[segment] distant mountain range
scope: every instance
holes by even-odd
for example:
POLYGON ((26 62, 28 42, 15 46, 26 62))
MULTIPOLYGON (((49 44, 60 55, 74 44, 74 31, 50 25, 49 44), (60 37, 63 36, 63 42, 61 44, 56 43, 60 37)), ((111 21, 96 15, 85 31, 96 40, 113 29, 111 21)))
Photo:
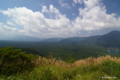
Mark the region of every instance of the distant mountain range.
POLYGON ((35 37, 34 37, 23 35, 18 35, 20 36, 13 37, 8 40, 15 41, 39 41, 43 40, 35 37))
POLYGON ((13 41, 32 41, 45 42, 58 42, 63 39, 65 38, 55 38, 43 39, 38 38, 24 35, 18 35, 20 36, 13 37, 8 39, 8 40, 13 41))
POLYGON ((94 45, 92 44, 106 47, 120 47, 120 31, 116 30, 115 30, 113 31, 112 31, 104 35, 100 35, 87 37, 77 37, 67 38, 60 41, 62 43, 69 43, 82 44, 90 44, 94 45))
POLYGON ((46 42, 52 42, 65 43, 80 44, 90 44, 94 45, 92 44, 106 47, 115 47, 113 46, 118 47, 120 47, 120 31, 116 30, 115 30, 113 31, 112 31, 108 33, 103 35, 99 35, 86 37, 78 37, 64 38, 54 38, 44 39, 40 39, 35 37, 27 36, 22 35, 14 37, 8 40, 15 41, 31 41, 46 42))
POLYGON ((96 40, 96 44, 99 45, 107 47, 111 46, 120 47, 120 31, 114 30, 116 31, 113 31, 107 34, 101 36, 96 40))

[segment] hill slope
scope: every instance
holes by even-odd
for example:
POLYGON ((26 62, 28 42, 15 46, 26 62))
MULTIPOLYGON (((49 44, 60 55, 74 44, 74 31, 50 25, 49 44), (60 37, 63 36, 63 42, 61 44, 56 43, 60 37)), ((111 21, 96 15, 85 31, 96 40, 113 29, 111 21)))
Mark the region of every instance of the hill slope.
POLYGON ((115 30, 115 31, 110 32, 104 35, 95 36, 91 36, 85 39, 78 42, 76 43, 81 44, 90 44, 94 45, 92 44, 105 47, 120 47, 120 31, 115 30))
POLYGON ((101 36, 96 40, 96 44, 107 47, 120 47, 120 31, 114 30, 116 31, 113 31, 107 34, 101 36))

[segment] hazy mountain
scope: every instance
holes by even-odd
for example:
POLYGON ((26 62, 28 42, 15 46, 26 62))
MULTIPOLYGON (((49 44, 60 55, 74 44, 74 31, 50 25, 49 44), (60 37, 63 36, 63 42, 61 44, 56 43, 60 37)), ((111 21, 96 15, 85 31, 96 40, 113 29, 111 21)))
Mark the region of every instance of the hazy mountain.
POLYGON ((63 39, 65 38, 48 38, 50 39, 45 39, 40 42, 58 42, 62 40, 63 39))
POLYGON ((23 35, 18 35, 20 36, 13 37, 8 40, 17 41, 41 41, 41 39, 34 37, 23 35))
POLYGON ((103 35, 99 35, 86 37, 73 37, 64 39, 59 42, 64 43, 70 43, 83 44, 93 44, 91 45, 95 44, 93 45, 98 45, 106 47, 120 47, 120 31, 116 30, 115 30, 113 31, 112 31, 108 33, 103 35))
POLYGON ((97 36, 91 36, 87 37, 83 40, 79 41, 78 44, 96 44, 96 40, 101 36, 99 35, 95 35, 97 36))
POLYGON ((107 47, 111 46, 109 47, 115 47, 113 46, 118 47, 120 47, 120 31, 116 30, 113 31, 112 31, 109 33, 101 36, 96 40, 96 44, 107 47))
POLYGON ((67 39, 63 38, 53 38, 45 39, 41 39, 34 37, 26 36, 22 35, 14 37, 8 40, 17 41, 33 41, 48 42, 53 42, 68 43, 83 44, 93 44, 102 46, 107 47, 120 47, 120 31, 116 30, 115 30, 113 31, 112 31, 106 34, 102 35, 93 36, 87 37, 77 37, 65 38, 67 39))
POLYGON ((69 37, 71 38, 67 38, 60 41, 62 43, 73 43, 78 42, 82 40, 86 39, 86 37, 69 37))
POLYGON ((109 47, 120 47, 120 31, 115 30, 113 31, 112 31, 106 34, 97 36, 91 36, 81 41, 78 42, 81 44, 95 44, 100 46, 109 47))

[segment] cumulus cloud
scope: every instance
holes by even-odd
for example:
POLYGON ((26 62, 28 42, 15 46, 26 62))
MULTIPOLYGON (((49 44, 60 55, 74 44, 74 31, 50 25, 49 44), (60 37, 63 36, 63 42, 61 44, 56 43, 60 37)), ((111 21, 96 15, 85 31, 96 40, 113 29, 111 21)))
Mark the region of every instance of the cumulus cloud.
POLYGON ((59 0, 60 5, 63 7, 65 7, 70 8, 70 7, 67 3, 63 3, 63 0, 59 0))
MULTIPOLYGON (((11 18, 10 20, 15 23, 17 24, 15 25, 23 26, 24 28, 19 31, 23 32, 26 35, 40 37, 50 37, 51 34, 51 37, 57 37, 58 35, 62 37, 70 35, 71 34, 67 34, 67 33, 71 33, 71 27, 70 29, 71 25, 70 21, 67 17, 66 19, 66 15, 62 15, 57 8, 56 8, 52 5, 51 4, 48 10, 46 6, 44 6, 42 7, 42 11, 40 12, 33 12, 32 10, 28 9, 25 7, 18 7, 18 8, 16 7, 13 9, 4 10, 0 11, 5 15, 6 15, 11 18), (47 13, 48 15, 51 14, 49 15, 55 18, 46 18, 44 15, 44 13, 47 13)), ((10 24, 10 22, 7 23, 10 24)))
POLYGON ((108 14, 106 13, 106 9, 105 7, 100 0, 73 0, 75 4, 76 3, 82 4, 83 3, 85 4, 85 8, 79 8, 79 15, 72 23, 76 29, 83 30, 88 30, 86 31, 93 30, 98 30, 108 28, 120 28, 120 22, 119 24, 120 20, 120 17, 116 18, 115 15, 117 14, 111 13, 113 14, 108 14))
POLYGON ((76 4, 77 3, 82 4, 83 2, 83 0, 74 0, 72 1, 76 4))
POLYGON ((61 14, 58 9, 51 5, 47 8, 47 6, 42 6, 42 8, 41 12, 33 12, 32 10, 28 9, 25 7, 20 7, 10 8, 7 10, 1 10, 0 12, 6 15, 10 18, 7 23, 9 26, 4 25, 6 24, 0 23, 0 33, 3 31, 7 31, 6 34, 8 33, 9 34, 8 32, 13 32, 10 34, 16 34, 17 31, 17 34, 23 34, 36 37, 42 38, 59 37, 70 37, 75 36, 82 35, 81 31, 85 31, 90 32, 93 30, 107 29, 110 28, 120 28, 120 17, 117 17, 116 19, 116 14, 112 13, 113 14, 108 14, 106 13, 106 9, 105 7, 100 0, 73 0, 75 4, 83 4, 86 6, 83 8, 78 8, 79 14, 74 20, 69 20, 71 19, 67 18, 65 14, 61 14), (16 26, 21 26, 24 28, 20 29, 16 26), (49 18, 44 16, 46 13, 49 17, 49 18), (13 25, 15 25, 14 28, 10 27, 8 27, 13 25))
POLYGON ((11 26, 15 26, 15 24, 11 22, 7 21, 7 24, 11 26))
POLYGON ((12 32, 17 31, 17 28, 7 27, 9 26, 2 24, 4 23, 0 23, 0 26, 1 30, 6 31, 14 31, 12 32))
POLYGON ((42 6, 42 12, 41 10, 42 13, 47 12, 48 12, 47 7, 46 6, 42 6))
POLYGON ((1 35, 0 39, 5 39, 11 36, 11 37, 19 33, 19 30, 17 28, 13 28, 6 25, 0 22, 0 37, 1 35))

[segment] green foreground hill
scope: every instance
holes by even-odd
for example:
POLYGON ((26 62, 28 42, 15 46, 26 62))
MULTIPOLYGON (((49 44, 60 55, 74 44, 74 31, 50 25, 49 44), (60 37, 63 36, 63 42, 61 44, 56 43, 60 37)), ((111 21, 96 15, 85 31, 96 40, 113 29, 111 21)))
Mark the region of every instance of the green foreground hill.
POLYGON ((57 59, 50 57, 48 59, 44 57, 39 56, 35 56, 31 54, 24 54, 26 53, 19 49, 15 49, 12 47, 9 47, 5 48, 0 48, 0 79, 3 80, 120 80, 120 58, 114 57, 108 56, 110 55, 104 56, 100 56, 96 58, 88 57, 90 58, 82 59, 78 60, 73 63, 69 63, 65 62, 60 59, 57 59))

